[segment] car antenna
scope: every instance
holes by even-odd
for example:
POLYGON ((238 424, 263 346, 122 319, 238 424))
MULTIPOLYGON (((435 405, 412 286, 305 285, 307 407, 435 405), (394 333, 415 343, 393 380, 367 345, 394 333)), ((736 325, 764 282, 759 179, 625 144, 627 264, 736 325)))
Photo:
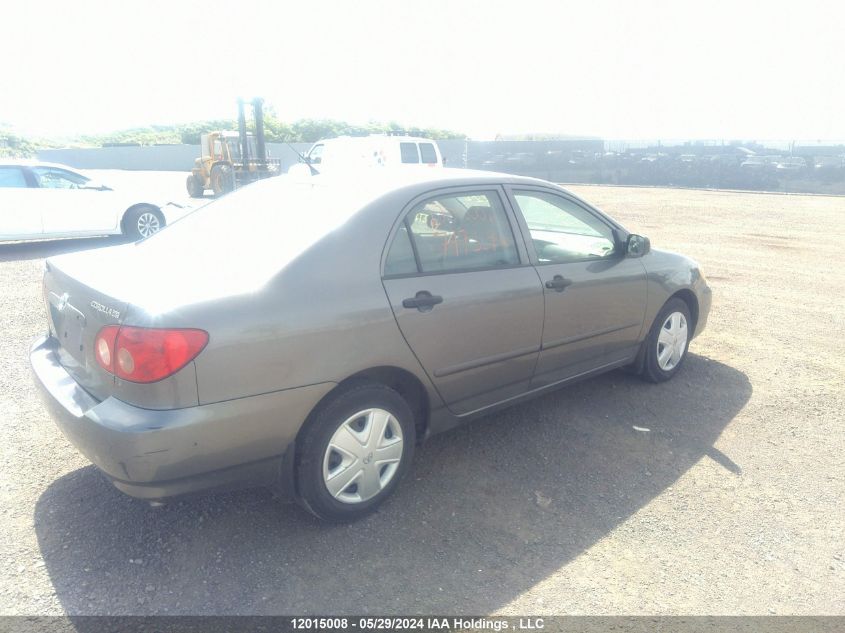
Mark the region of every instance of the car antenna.
POLYGON ((290 149, 296 153, 300 160, 306 164, 307 164, 311 172, 311 175, 319 175, 320 173, 311 163, 306 156, 301 153, 288 142, 284 142, 290 149))

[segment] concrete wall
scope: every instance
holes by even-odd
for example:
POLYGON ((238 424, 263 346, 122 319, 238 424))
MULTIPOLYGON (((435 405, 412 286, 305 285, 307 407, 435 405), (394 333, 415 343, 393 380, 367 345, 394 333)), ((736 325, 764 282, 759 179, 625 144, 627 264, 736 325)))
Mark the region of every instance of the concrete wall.
MULTIPOLYGON (((160 145, 156 146, 138 146, 87 148, 75 148, 42 150, 37 153, 38 160, 63 164, 80 169, 110 169, 166 171, 189 171, 200 154, 200 145, 160 145)), ((464 155, 466 146, 465 141, 452 141, 438 141, 439 146, 448 166, 457 167, 465 167, 464 155)), ((283 171, 298 161, 298 157, 294 149, 284 143, 267 143, 270 156, 282 159, 283 171)), ((291 143, 293 148, 304 155, 311 147, 311 143, 291 143)))
POLYGON ((72 148, 37 151, 38 160, 63 164, 80 169, 160 170, 165 171, 190 171, 195 158, 199 156, 199 145, 169 145, 163 146, 83 148, 72 148))
MULTIPOLYGON (((133 170, 174 171, 188 171, 193 167, 194 161, 200 154, 200 145, 161 145, 159 146, 138 146, 41 150, 37 154, 38 160, 63 164, 80 169, 110 169, 133 170)), ((295 152, 285 144, 275 143, 268 143, 267 147, 271 156, 282 159, 284 169, 297 162, 298 158, 295 152)), ((310 143, 294 143, 296 150, 304 153, 310 147, 310 143)))

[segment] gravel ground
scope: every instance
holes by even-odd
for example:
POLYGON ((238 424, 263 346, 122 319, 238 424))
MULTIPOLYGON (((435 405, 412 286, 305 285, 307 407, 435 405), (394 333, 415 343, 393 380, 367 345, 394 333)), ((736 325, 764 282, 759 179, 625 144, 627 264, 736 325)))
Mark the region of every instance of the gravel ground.
POLYGON ((842 412, 845 408, 845 255, 841 227, 845 199, 678 190, 571 187, 662 247, 697 257, 715 290, 715 303, 707 331, 693 343, 685 369, 669 384, 650 385, 618 371, 512 408, 436 438, 422 448, 403 486, 378 514, 351 526, 326 526, 261 490, 195 498, 156 510, 119 494, 60 435, 35 395, 26 359, 29 342, 46 328, 38 283, 44 255, 113 243, 110 239, 0 246, 0 296, 3 324, 0 346, 0 614, 242 614, 297 613, 704 614, 845 614, 845 436, 842 412))

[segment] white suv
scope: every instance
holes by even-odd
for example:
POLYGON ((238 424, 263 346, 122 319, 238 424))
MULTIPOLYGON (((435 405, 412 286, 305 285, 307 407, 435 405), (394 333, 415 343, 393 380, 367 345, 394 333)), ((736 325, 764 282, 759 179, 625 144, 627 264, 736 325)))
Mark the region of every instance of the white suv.
POLYGON ((343 136, 319 141, 312 146, 304 158, 305 162, 293 166, 288 170, 289 174, 309 175, 341 170, 355 170, 365 168, 394 167, 408 168, 443 167, 442 155, 436 142, 426 138, 403 136, 372 135, 364 137, 343 136))

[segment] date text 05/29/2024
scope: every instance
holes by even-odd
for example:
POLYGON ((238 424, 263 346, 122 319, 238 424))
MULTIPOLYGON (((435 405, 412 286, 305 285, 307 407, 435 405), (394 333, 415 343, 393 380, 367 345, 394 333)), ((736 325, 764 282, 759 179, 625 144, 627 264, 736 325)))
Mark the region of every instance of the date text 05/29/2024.
POLYGON ((473 618, 451 617, 364 617, 360 618, 332 617, 315 618, 311 617, 297 617, 290 620, 292 630, 348 631, 352 630, 363 631, 389 630, 394 631, 468 631, 539 630, 544 629, 544 618, 521 617, 517 618, 493 618, 477 617, 473 618))

